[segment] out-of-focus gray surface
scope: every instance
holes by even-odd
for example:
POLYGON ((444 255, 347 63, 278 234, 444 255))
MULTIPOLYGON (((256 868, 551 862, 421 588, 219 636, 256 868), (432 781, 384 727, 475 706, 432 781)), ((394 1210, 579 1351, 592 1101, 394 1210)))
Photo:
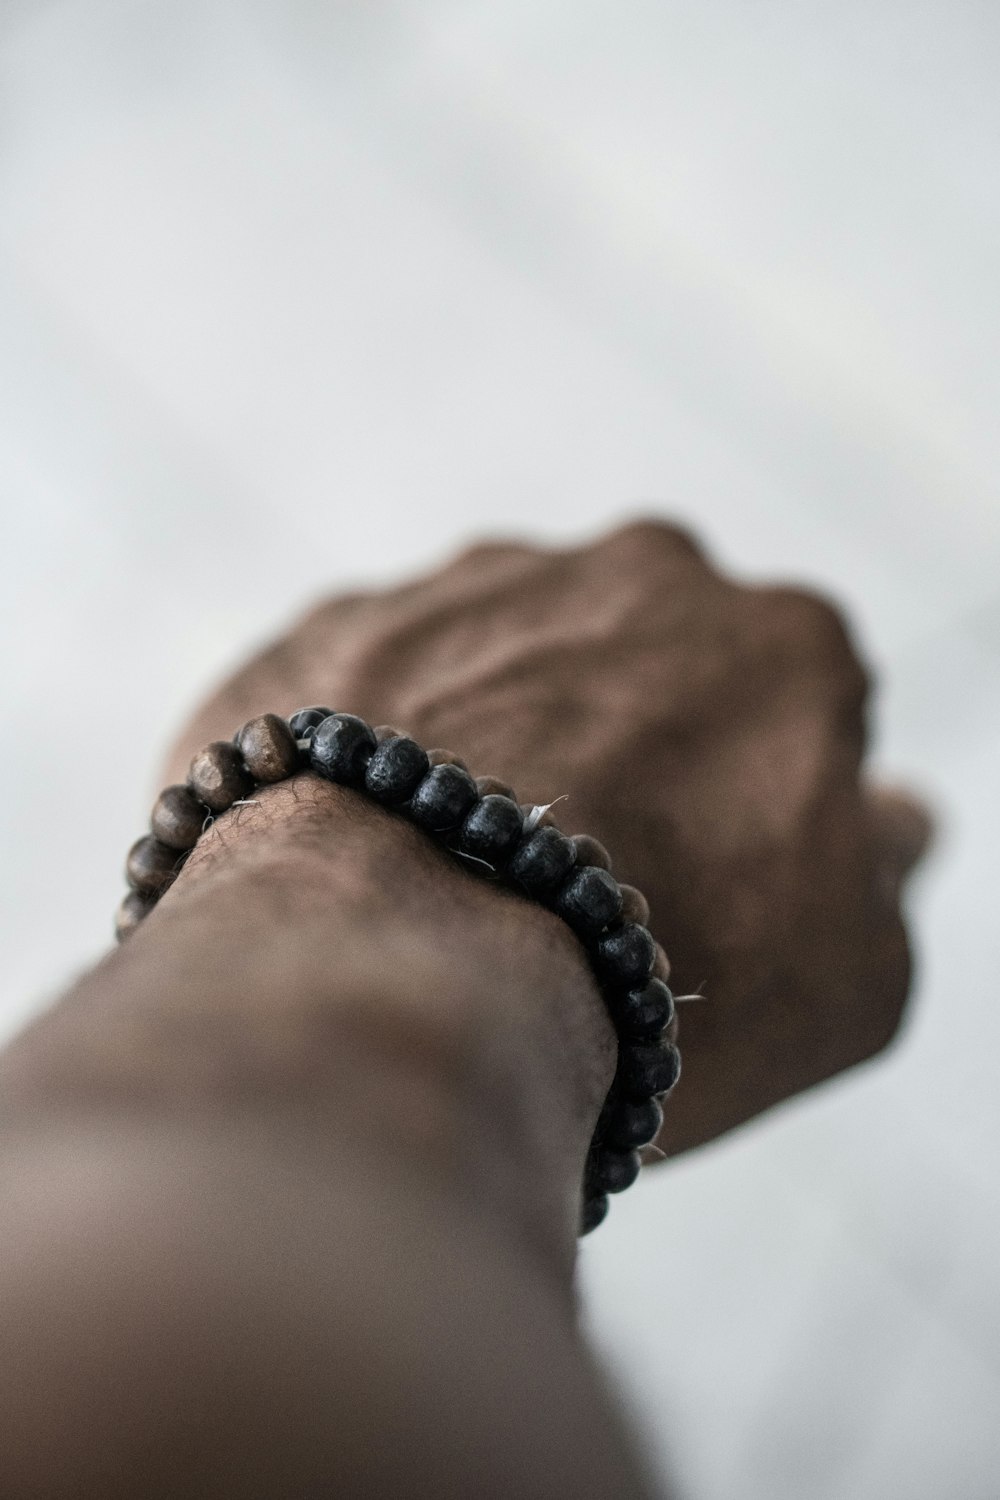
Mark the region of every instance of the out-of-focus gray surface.
POLYGON ((682 516, 739 572, 819 582, 848 602, 883 685, 876 712, 878 763, 908 775, 941 809, 944 836, 913 898, 921 972, 911 1027, 894 1054, 685 1162, 648 1174, 583 1249, 582 1283, 594 1337, 625 1381, 647 1444, 690 1500, 995 1500, 1000 1493, 1000 1228, 996 864, 1000 827, 1000 502, 997 489, 1000 17, 990 4, 564 3, 224 3, 220 0, 8 0, 0 12, 0 606, 3 616, 3 1030, 8 1031, 104 945, 125 847, 142 827, 159 749, 193 698, 236 656, 321 590, 419 567, 481 530, 578 537, 635 508, 682 516))

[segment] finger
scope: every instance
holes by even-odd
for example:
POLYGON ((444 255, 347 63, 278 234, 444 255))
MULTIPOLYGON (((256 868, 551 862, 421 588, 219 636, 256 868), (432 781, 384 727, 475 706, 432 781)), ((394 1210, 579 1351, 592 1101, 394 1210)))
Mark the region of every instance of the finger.
POLYGON ((890 900, 896 900, 905 882, 931 846, 934 835, 934 823, 929 810, 916 796, 900 788, 876 785, 868 791, 867 798, 873 830, 878 868, 885 893, 890 900))

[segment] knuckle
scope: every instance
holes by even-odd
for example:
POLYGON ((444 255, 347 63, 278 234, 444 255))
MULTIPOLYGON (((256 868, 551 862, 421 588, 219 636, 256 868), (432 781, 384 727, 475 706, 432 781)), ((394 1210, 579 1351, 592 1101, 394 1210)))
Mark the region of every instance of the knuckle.
POLYGON ((518 559, 540 555, 540 549, 520 539, 495 537, 478 539, 459 549, 446 565, 448 570, 460 570, 509 559, 518 559))
POLYGON ((773 587, 763 591, 772 610, 777 631, 784 640, 794 641, 797 655, 814 667, 818 667, 851 698, 863 703, 870 686, 870 674, 859 653, 845 614, 838 605, 821 593, 802 587, 773 587))
POLYGON ((817 591, 797 586, 778 586, 764 590, 785 627, 803 640, 834 656, 846 656, 856 661, 857 657, 844 612, 831 599, 817 591))
POLYGON ((675 523, 656 516, 647 515, 633 518, 597 539, 595 547, 629 551, 658 559, 685 560, 708 564, 705 552, 693 533, 675 523))

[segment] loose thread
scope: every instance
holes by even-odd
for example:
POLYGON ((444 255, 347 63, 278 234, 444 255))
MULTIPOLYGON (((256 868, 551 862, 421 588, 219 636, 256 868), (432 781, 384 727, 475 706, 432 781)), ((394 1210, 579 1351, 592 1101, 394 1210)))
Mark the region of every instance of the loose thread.
POLYGON ((529 813, 525 815, 524 828, 525 833, 532 833, 536 829, 547 812, 558 803, 568 799, 569 794, 562 794, 547 805, 534 805, 529 813))

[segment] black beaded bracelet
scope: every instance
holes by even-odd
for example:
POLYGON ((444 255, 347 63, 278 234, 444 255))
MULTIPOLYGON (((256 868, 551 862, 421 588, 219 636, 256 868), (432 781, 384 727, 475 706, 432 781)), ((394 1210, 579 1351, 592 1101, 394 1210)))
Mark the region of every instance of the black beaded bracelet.
POLYGON ((638 1150, 654 1141, 663 1120, 660 1099, 671 1091, 680 1075, 680 1053, 665 1033, 674 1020, 674 998, 665 981, 670 970, 665 954, 647 929, 649 907, 639 891, 614 879, 608 854, 601 844, 586 835, 566 836, 556 827, 549 808, 520 805, 509 787, 492 777, 473 778, 461 759, 443 750, 424 751, 413 739, 388 725, 374 729, 355 715, 310 706, 285 719, 269 713, 249 721, 230 742, 216 741, 194 756, 186 784, 167 787, 158 798, 151 814, 151 832, 132 845, 125 867, 130 890, 117 911, 116 936, 120 942, 135 929, 173 879, 214 816, 247 799, 256 786, 278 782, 306 768, 365 794, 424 829, 476 873, 503 882, 553 911, 571 927, 585 947, 618 1037, 618 1065, 589 1147, 583 1180, 580 1234, 591 1232, 608 1214, 609 1196, 633 1184, 642 1165, 638 1150))

